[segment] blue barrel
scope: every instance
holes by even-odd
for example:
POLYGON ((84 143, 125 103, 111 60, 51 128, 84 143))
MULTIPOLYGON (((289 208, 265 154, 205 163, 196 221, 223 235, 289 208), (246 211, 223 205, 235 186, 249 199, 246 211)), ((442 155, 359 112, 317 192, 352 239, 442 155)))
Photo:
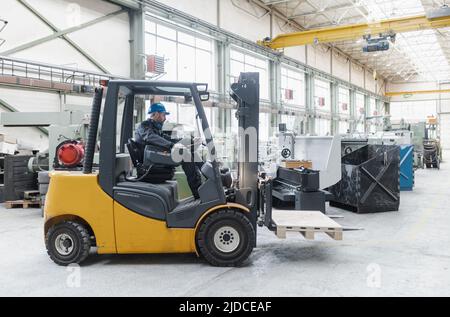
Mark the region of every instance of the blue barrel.
POLYGON ((414 145, 402 145, 400 148, 400 191, 412 191, 414 186, 414 145))

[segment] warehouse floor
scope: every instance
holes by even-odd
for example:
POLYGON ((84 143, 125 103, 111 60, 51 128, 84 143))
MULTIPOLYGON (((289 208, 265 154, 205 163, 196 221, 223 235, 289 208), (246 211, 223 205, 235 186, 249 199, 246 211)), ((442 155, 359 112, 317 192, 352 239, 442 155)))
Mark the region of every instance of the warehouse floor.
POLYGON ((346 218, 337 220, 345 226, 364 227, 364 231, 344 233, 344 241, 336 242, 325 236, 319 236, 319 241, 307 242, 297 234, 289 235, 287 240, 278 240, 272 233, 265 230, 259 230, 259 245, 252 255, 249 264, 243 268, 212 268, 192 255, 158 255, 106 256, 92 255, 78 273, 78 269, 59 267, 49 260, 44 249, 40 211, 36 209, 21 209, 7 210, 0 206, 0 295, 51 296, 132 296, 359 296, 423 296, 450 295, 450 190, 450 163, 442 164, 442 170, 421 170, 416 173, 416 189, 412 192, 402 192, 400 212, 365 215, 359 215, 333 209, 333 213, 342 214, 346 218))

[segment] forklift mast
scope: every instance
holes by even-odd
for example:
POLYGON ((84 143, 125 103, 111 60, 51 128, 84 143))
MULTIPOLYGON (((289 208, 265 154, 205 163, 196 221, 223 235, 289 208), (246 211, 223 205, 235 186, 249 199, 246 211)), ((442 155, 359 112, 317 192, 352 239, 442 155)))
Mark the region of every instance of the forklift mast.
POLYGON ((237 103, 237 109, 236 116, 238 120, 239 132, 238 136, 239 148, 238 166, 239 186, 241 190, 241 195, 245 202, 252 212, 256 211, 257 206, 258 174, 258 152, 259 116, 259 73, 241 73, 240 77, 238 82, 231 85, 231 96, 237 103))

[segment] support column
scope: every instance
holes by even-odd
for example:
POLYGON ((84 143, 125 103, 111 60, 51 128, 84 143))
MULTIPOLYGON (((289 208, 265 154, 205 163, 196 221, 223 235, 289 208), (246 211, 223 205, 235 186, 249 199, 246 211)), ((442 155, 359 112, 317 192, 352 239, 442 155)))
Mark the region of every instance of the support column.
POLYGON ((225 42, 215 41, 216 51, 215 57, 216 61, 217 68, 216 79, 217 86, 216 88, 217 92, 223 95, 228 91, 231 84, 230 81, 230 45, 225 42))
POLYGON ((369 95, 365 95, 364 98, 364 106, 365 112, 364 125, 364 129, 365 133, 370 133, 370 127, 368 126, 368 122, 367 117, 369 117, 372 115, 369 113, 370 107, 370 97, 369 95))
POLYGON ((141 9, 139 10, 130 10, 129 14, 130 24, 130 57, 131 61, 130 70, 130 76, 132 79, 143 80, 145 79, 146 71, 146 67, 145 62, 146 58, 145 51, 145 12, 141 9))
POLYGON ((349 105, 350 113, 350 117, 349 128, 350 132, 355 132, 357 128, 357 122, 358 118, 356 106, 356 91, 353 89, 352 88, 349 92, 349 100, 350 104, 349 105))
POLYGON ((307 120, 305 128, 305 133, 308 134, 313 134, 315 131, 315 106, 314 97, 315 93, 314 82, 314 74, 312 73, 307 72, 305 75, 305 79, 306 95, 305 94, 306 108, 307 120))
MULTIPOLYGON (((146 70, 145 39, 145 14, 142 8, 138 10, 129 10, 130 36, 130 78, 138 80, 142 80, 146 79, 146 70)), ((147 116, 144 98, 140 97, 135 99, 135 108, 138 114, 136 120, 137 121, 143 121, 147 116)))
POLYGON ((274 135, 278 130, 278 125, 281 121, 280 115, 278 113, 281 110, 281 61, 270 61, 269 65, 270 87, 270 95, 271 107, 275 108, 277 111, 277 114, 271 113, 269 115, 269 135, 274 135))
MULTIPOLYGON (((217 85, 216 89, 219 94, 219 99, 221 102, 225 101, 225 97, 230 86, 230 46, 228 42, 215 41, 216 51, 216 66, 217 64, 216 81, 217 85)), ((230 133, 231 121, 237 119, 231 116, 231 109, 225 108, 227 109, 221 108, 219 110, 222 119, 221 124, 221 128, 224 133, 230 133)))
POLYGON ((339 109, 338 105, 339 101, 339 84, 336 82, 332 82, 330 83, 331 89, 330 88, 331 94, 331 135, 335 135, 339 133, 339 109))

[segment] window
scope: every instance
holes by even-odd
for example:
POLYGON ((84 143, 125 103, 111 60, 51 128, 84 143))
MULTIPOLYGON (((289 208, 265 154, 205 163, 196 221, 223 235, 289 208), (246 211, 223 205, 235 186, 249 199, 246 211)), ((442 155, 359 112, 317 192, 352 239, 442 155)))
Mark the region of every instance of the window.
POLYGON ((316 118, 315 123, 315 133, 319 136, 331 135, 331 121, 328 119, 320 118, 316 118))
POLYGON ((290 68, 285 67, 281 67, 281 99, 283 103, 290 105, 294 105, 299 107, 304 108, 305 104, 305 86, 304 84, 305 76, 303 72, 297 71, 290 68))
POLYGON ((368 117, 369 115, 370 117, 379 115, 378 111, 377 110, 377 104, 376 99, 372 98, 370 98, 369 107, 368 117))
POLYGON ((213 41, 198 34, 192 34, 167 27, 167 26, 155 23, 151 21, 146 21, 145 29, 146 55, 156 55, 164 57, 165 61, 165 74, 159 77, 158 80, 181 81, 204 83, 208 83, 211 89, 214 90, 215 86, 214 48, 213 41))
POLYGON ((350 126, 348 122, 344 121, 340 121, 339 124, 339 134, 347 134, 349 132, 350 126))
POLYGON ((338 91, 339 95, 339 100, 338 104, 339 110, 338 108, 338 113, 342 115, 349 116, 350 114, 350 93, 349 89, 341 87, 340 86, 338 91))
POLYGON ((293 131, 297 133, 300 133, 300 122, 298 121, 296 116, 288 115, 282 115, 281 118, 281 123, 285 123, 288 131, 293 131))
POLYGON ((326 81, 315 79, 315 94, 314 98, 315 102, 315 107, 317 111, 331 112, 331 90, 330 83, 326 81))
POLYGON ((259 120, 259 138, 260 142, 265 142, 269 141, 269 137, 270 137, 269 133, 270 127, 270 114, 268 113, 260 113, 259 120))
POLYGON ((123 94, 119 93, 118 105, 117 109, 116 130, 116 154, 122 153, 121 152, 120 145, 121 144, 122 132, 122 127, 124 115, 126 97, 123 94))
POLYGON ((360 133, 364 133, 365 131, 365 95, 358 93, 356 93, 355 98, 355 111, 354 116, 356 120, 356 132, 360 133))
POLYGON ((237 82, 241 72, 258 72, 260 75, 260 98, 267 100, 269 99, 269 89, 268 66, 268 61, 262 57, 258 57, 232 49, 230 55, 231 55, 230 70, 230 83, 237 82))
POLYGON ((184 125, 190 130, 191 130, 195 131, 196 125, 196 110, 194 105, 192 104, 180 104, 179 107, 179 113, 181 114, 178 119, 178 123, 184 125))
POLYGON ((354 115, 357 119, 358 118, 365 115, 365 97, 363 94, 357 93, 356 92, 355 101, 355 111, 354 115))

